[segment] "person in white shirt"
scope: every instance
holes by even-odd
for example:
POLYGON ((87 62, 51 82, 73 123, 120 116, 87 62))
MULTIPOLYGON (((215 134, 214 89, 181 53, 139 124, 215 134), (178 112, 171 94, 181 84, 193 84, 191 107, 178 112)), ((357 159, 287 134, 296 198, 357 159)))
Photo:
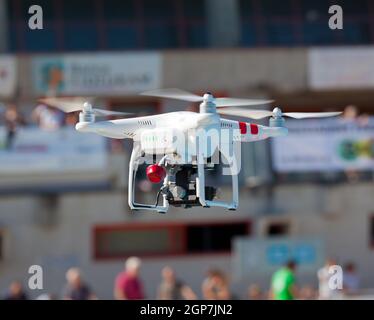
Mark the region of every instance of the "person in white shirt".
POLYGON ((327 259, 325 266, 318 270, 317 275, 319 282, 319 296, 318 298, 322 300, 331 300, 340 299, 341 297, 341 293, 339 289, 337 288, 332 288, 331 285, 330 281, 331 277, 335 275, 331 270, 331 266, 332 267, 336 265, 336 261, 333 259, 327 259))
POLYGON ((64 114, 60 111, 47 106, 42 104, 40 104, 33 110, 32 117, 37 123, 40 128, 44 130, 54 130, 58 129, 63 125, 64 121, 64 114))

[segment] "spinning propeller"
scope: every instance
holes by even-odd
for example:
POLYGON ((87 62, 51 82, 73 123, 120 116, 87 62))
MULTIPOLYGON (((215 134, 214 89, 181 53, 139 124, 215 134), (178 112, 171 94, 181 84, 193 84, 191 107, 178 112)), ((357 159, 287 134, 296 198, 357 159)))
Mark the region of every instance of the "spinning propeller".
POLYGON ((92 99, 76 98, 59 98, 52 97, 48 98, 39 99, 40 102, 47 105, 57 108, 66 113, 74 112, 79 111, 83 111, 83 113, 93 113, 97 116, 117 116, 129 115, 132 113, 124 112, 120 112, 102 109, 97 108, 93 108, 91 103, 92 99))
POLYGON ((206 101, 214 103, 216 107, 220 108, 220 107, 243 106, 249 106, 262 105, 267 104, 273 102, 273 100, 248 99, 228 98, 215 98, 209 93, 202 96, 196 95, 186 91, 179 89, 174 88, 170 89, 160 89, 144 92, 140 95, 165 98, 174 99, 192 102, 202 102, 206 101))
POLYGON ((209 102, 213 104, 218 108, 227 107, 230 108, 219 109, 217 112, 221 114, 245 117, 253 119, 261 119, 267 117, 271 117, 275 119, 281 119, 283 116, 297 119, 330 117, 339 115, 342 112, 290 112, 282 113, 281 108, 276 108, 272 111, 266 110, 254 110, 242 108, 234 108, 240 106, 252 106, 268 104, 274 101, 272 100, 250 99, 224 98, 214 98, 212 94, 208 93, 202 96, 197 95, 180 89, 173 88, 171 89, 159 89, 145 92, 140 95, 174 99, 192 102, 209 102))
MULTIPOLYGON (((215 98, 212 94, 208 93, 201 96, 179 89, 173 88, 171 89, 159 89, 141 93, 141 95, 181 100, 192 102, 203 102, 210 103, 219 108, 218 113, 225 115, 239 116, 254 119, 262 119, 267 117, 271 117, 275 119, 280 119, 284 117, 288 117, 297 119, 330 117, 339 115, 342 112, 290 112, 282 113, 281 108, 274 108, 273 111, 241 108, 235 108, 239 106, 252 106, 268 104, 274 100, 255 99, 221 98, 215 98), (220 109, 224 107, 228 108, 220 109)), ((79 111, 86 113, 94 114, 97 116, 124 116, 133 114, 126 112, 119 112, 92 107, 92 98, 83 98, 79 97, 71 98, 63 98, 50 97, 38 100, 45 104, 59 109, 67 113, 79 111)))
POLYGON ((298 119, 313 118, 320 118, 336 116, 342 113, 340 112, 290 112, 282 113, 281 109, 277 107, 272 110, 274 111, 264 110, 253 110, 237 108, 233 108, 221 109, 218 111, 220 114, 237 116, 249 118, 254 119, 260 119, 268 117, 278 118, 287 117, 298 119))

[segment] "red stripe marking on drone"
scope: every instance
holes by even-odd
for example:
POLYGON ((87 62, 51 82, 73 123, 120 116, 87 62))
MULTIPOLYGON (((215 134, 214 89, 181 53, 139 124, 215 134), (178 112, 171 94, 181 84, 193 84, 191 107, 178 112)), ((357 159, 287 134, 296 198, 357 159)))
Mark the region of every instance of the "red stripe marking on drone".
POLYGON ((258 134, 258 125, 256 124, 250 124, 251 135, 252 134, 258 134))
POLYGON ((239 126, 241 134, 246 134, 247 132, 247 124, 244 122, 239 122, 239 126))

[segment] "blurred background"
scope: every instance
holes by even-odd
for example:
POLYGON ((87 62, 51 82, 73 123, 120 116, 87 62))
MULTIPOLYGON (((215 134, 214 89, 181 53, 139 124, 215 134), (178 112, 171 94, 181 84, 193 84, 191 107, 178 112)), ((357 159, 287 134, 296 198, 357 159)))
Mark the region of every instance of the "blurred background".
MULTIPOLYGON (((324 1, 320 0, 79 0, 0 0, 0 292, 15 291, 21 284, 30 299, 49 292, 59 297, 65 284, 65 272, 72 267, 79 268, 82 277, 99 299, 112 299, 115 278, 123 269, 126 258, 135 255, 142 260, 140 276, 146 298, 156 298, 164 266, 170 266, 181 280, 200 298, 208 298, 203 288, 212 277, 221 278, 233 298, 241 299, 267 297, 273 272, 290 260, 297 261, 296 276, 300 298, 310 299, 318 297, 319 280, 317 273, 327 259, 333 259, 350 275, 352 295, 369 297, 374 287, 374 200, 374 122, 372 116, 374 108, 374 2, 367 0, 324 1), (38 98, 50 95, 66 97, 95 96, 98 104, 114 110, 135 112, 142 115, 197 108, 187 104, 138 96, 139 91, 175 87, 198 93, 210 91, 219 96, 270 98, 285 111, 344 111, 343 118, 327 120, 286 121, 291 133, 288 137, 243 145, 240 179, 240 206, 236 212, 216 208, 170 209, 166 215, 146 212, 131 212, 127 203, 127 174, 132 142, 78 133, 74 130, 76 114, 67 116, 37 102, 38 98), (41 265, 44 272, 44 290, 30 290, 27 285, 29 266, 41 265), (29 6, 37 4, 43 8, 43 30, 29 30, 29 6), (329 7, 335 4, 342 6, 344 26, 342 30, 329 29, 329 7)), ((156 190, 143 176, 138 179, 137 194, 144 201, 153 202, 156 190)), ((217 174, 214 178, 223 195, 231 193, 230 178, 217 174)))

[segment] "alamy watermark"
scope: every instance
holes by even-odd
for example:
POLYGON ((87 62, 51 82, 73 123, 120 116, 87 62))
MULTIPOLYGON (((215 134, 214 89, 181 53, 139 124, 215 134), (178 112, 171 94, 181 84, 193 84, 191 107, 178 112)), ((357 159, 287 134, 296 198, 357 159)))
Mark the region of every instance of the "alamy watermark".
MULTIPOLYGON (((343 278, 344 274, 343 269, 340 265, 333 265, 329 266, 327 271, 329 276, 328 279, 328 285, 329 289, 333 291, 338 290, 343 290, 343 278)), ((31 290, 44 290, 43 275, 43 268, 39 265, 31 265, 28 270, 29 277, 28 280, 28 288, 31 290)))
POLYGON ((329 19, 328 24, 330 29, 333 30, 337 30, 335 29, 342 30, 343 28, 343 10, 341 6, 337 5, 333 5, 329 7, 328 13, 332 15, 331 16, 329 19))
POLYGON ((43 28, 43 10, 41 6, 39 5, 33 5, 29 7, 28 12, 31 15, 28 21, 28 25, 31 30, 42 30, 43 28))
MULTIPOLYGON (((174 164, 182 164, 191 163, 194 159, 197 164, 222 164, 222 175, 236 175, 240 173, 241 167, 241 138, 242 134, 240 129, 218 129, 214 128, 208 129, 199 129, 190 129, 186 132, 179 130, 164 130, 144 132, 140 139, 134 139, 134 149, 138 147, 139 149, 144 151, 144 155, 137 160, 138 164, 152 164, 160 161, 168 154, 170 154, 169 160, 174 164)), ((249 140, 252 136, 256 140, 256 135, 247 134, 249 140)), ((259 140, 265 139, 265 136, 261 136, 259 132, 259 140)))
POLYGON ((30 274, 28 281, 28 286, 30 290, 43 290, 43 268, 39 265, 31 265, 28 270, 29 276, 30 274))
POLYGON ((343 288, 343 270, 341 266, 339 265, 333 265, 328 268, 329 277, 328 281, 328 285, 329 289, 334 291, 337 290, 342 290, 343 288))
MULTIPOLYGON (((328 10, 328 12, 331 16, 328 21, 328 25, 331 30, 343 30, 343 8, 339 5, 331 5, 328 10)), ((43 30, 43 11, 42 6, 38 5, 33 5, 29 7, 28 12, 31 15, 28 22, 28 25, 31 30, 43 30)))

